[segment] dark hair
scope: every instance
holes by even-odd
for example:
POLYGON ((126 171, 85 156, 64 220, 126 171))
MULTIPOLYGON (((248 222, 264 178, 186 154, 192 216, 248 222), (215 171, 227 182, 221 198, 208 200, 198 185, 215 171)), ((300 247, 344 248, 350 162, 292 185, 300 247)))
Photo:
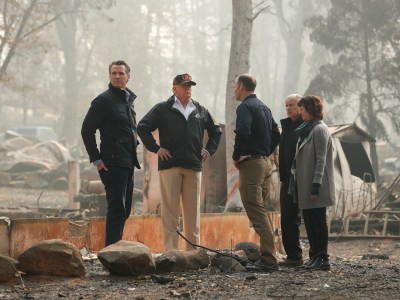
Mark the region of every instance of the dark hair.
POLYGON ((256 79, 253 75, 249 74, 241 74, 237 79, 238 83, 244 84, 243 85, 247 91, 252 92, 255 90, 257 83, 256 79))
POLYGON ((128 75, 130 74, 130 70, 131 70, 127 63, 123 60, 115 60, 117 61, 113 61, 109 66, 109 74, 111 74, 111 69, 113 65, 123 65, 125 66, 126 74, 128 75))
POLYGON ((307 112, 315 119, 323 120, 323 103, 319 96, 313 95, 309 95, 301 98, 297 104, 300 107, 304 107, 307 112))

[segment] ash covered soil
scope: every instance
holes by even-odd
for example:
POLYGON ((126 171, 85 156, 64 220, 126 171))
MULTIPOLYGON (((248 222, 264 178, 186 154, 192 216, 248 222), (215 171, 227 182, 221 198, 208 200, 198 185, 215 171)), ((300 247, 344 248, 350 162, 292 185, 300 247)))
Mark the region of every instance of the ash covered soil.
MULTIPOLYGON (((79 278, 69 278, 25 275, 12 284, 0 284, 0 299, 132 299, 322 299, 400 299, 400 239, 381 239, 343 239, 330 241, 329 248, 332 267, 330 271, 306 271, 300 268, 284 268, 274 273, 225 273, 213 268, 176 274, 162 274, 158 279, 151 276, 131 277, 112 276, 105 270, 97 259, 85 259, 86 276, 79 278)), ((0 206, 21 205, 34 206, 37 201, 37 191, 19 193, 18 190, 0 189, 0 206), (23 193, 25 201, 20 200, 23 193)), ((66 194, 44 193, 40 200, 40 204, 55 207, 64 207, 66 200, 66 194)), ((309 252, 305 241, 304 255, 309 252)))
POLYGON ((332 267, 330 271, 306 271, 299 268, 284 268, 272 273, 224 273, 214 268, 209 268, 202 270, 176 274, 167 274, 154 276, 126 277, 112 276, 105 270, 97 259, 85 260, 86 276, 82 278, 66 278, 43 276, 23 276, 22 280, 13 285, 0 285, 0 299, 158 299, 293 299, 400 299, 400 241, 393 239, 357 239, 351 240, 332 241, 329 246, 331 257, 332 267))

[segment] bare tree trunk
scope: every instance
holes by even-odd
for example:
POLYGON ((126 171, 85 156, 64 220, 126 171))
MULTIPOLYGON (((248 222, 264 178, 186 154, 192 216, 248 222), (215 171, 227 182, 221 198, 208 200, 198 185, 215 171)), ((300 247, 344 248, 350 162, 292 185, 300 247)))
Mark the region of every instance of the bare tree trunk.
MULTIPOLYGON (((136 111, 148 111, 152 106, 149 100, 153 92, 149 89, 145 88, 145 84, 152 86, 154 86, 153 80, 151 75, 153 70, 154 66, 149 65, 142 70, 142 78, 135 83, 139 83, 141 88, 140 94, 138 96, 139 101, 135 101, 136 111)), ((153 25, 158 26, 152 22, 152 13, 150 10, 150 5, 148 5, 149 12, 146 16, 144 28, 142 28, 142 36, 146 37, 145 43, 143 47, 138 47, 139 56, 144 63, 151 60, 150 52, 149 49, 152 50, 152 47, 150 39, 151 36, 150 33, 153 25)))
MULTIPOLYGON (((374 139, 376 139, 377 133, 377 125, 378 123, 376 115, 373 108, 373 94, 371 84, 372 81, 371 76, 370 64, 369 45, 368 29, 367 26, 366 18, 368 18, 365 7, 366 3, 364 1, 362 2, 364 25, 364 30, 363 34, 364 44, 365 76, 366 80, 366 87, 367 113, 367 117, 365 121, 369 132, 374 139)), ((379 176, 379 171, 378 160, 375 142, 371 144, 371 156, 372 164, 375 175, 375 179, 378 180, 379 176)), ((362 104, 365 101, 361 101, 362 104)), ((364 109, 361 106, 360 109, 364 109)))
MULTIPOLYGON (((76 27, 76 13, 68 13, 57 19, 56 26, 60 42, 62 52, 63 52, 65 61, 64 66, 64 104, 62 114, 63 118, 62 121, 61 136, 69 143, 74 143, 78 135, 77 128, 77 117, 78 87, 76 67, 77 62, 76 59, 76 44, 75 40, 77 28, 76 27)), ((71 6, 65 11, 77 11, 80 1, 74 1, 72 2, 65 2, 65 5, 71 6)), ((56 7, 56 9, 62 9, 62 7, 56 7)))
MULTIPOLYGON (((283 80, 282 94, 281 99, 283 100, 288 94, 298 93, 298 87, 302 64, 305 55, 301 48, 302 42, 302 37, 304 29, 304 21, 306 17, 306 12, 309 11, 311 6, 309 0, 303 1, 299 1, 294 22, 291 27, 285 18, 283 11, 282 4, 283 1, 275 0, 275 4, 277 11, 279 27, 286 46, 286 53, 287 57, 285 70, 283 80)), ((283 112, 284 105, 280 105, 279 112, 283 112)))
MULTIPOLYGON (((218 107, 218 106, 222 104, 221 102, 219 93, 221 84, 221 76, 216 76, 216 81, 212 83, 215 85, 211 88, 213 91, 213 107, 211 112, 214 117, 216 118, 218 107)), ((222 33, 221 32, 221 36, 218 40, 217 57, 215 66, 214 71, 217 74, 219 74, 223 64, 224 56, 223 58, 224 54, 223 48, 224 50, 226 40, 222 37, 222 33)), ((224 13, 225 9, 224 4, 223 2, 219 2, 219 14, 221 15, 224 13)), ((219 19, 219 26, 217 27, 221 28, 222 24, 221 19, 219 19)))
MULTIPOLYGON (((238 105, 234 95, 234 82, 238 76, 249 71, 250 67, 250 51, 253 20, 252 13, 252 0, 232 0, 233 13, 233 17, 231 39, 231 46, 228 72, 226 94, 226 102, 225 106, 226 124, 225 130, 226 140, 227 162, 227 168, 228 170, 234 167, 231 157, 233 151, 235 122, 236 116, 236 109, 238 105)), ((229 192, 233 184, 228 176, 228 190, 229 192)))

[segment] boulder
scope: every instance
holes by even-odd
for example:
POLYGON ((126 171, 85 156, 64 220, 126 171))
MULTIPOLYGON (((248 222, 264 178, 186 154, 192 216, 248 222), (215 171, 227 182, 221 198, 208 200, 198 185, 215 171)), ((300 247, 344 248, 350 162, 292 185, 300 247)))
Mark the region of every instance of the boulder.
POLYGON ((249 262, 249 260, 244 250, 231 251, 227 250, 222 250, 218 252, 220 253, 213 253, 212 256, 212 264, 211 262, 212 267, 218 267, 218 262, 219 258, 224 257, 232 258, 239 262, 244 266, 249 262))
POLYGON ((191 270, 195 270, 207 268, 210 263, 210 259, 207 253, 204 249, 195 249, 197 250, 184 251, 183 253, 185 256, 188 262, 188 269, 191 270))
POLYGON ((183 252, 184 251, 175 250, 171 250, 169 251, 164 253, 156 258, 155 261, 157 273, 180 272, 185 272, 188 268, 189 264, 188 260, 183 252))
POLYGON ((240 262, 233 258, 224 256, 221 256, 216 260, 215 264, 222 272, 226 273, 230 273, 245 272, 246 270, 244 266, 242 266, 240 262))
POLYGON ((18 259, 19 261, 18 268, 22 271, 29 274, 62 276, 67 277, 76 277, 85 275, 85 270, 82 257, 80 252, 75 245, 66 242, 60 239, 55 239, 53 240, 47 240, 36 243, 20 255, 18 259))
POLYGON ((108 246, 98 252, 98 259, 109 272, 114 275, 126 276, 127 275, 146 275, 155 273, 155 263, 149 248, 141 243, 121 240, 116 243, 108 246))
POLYGON ((11 257, 0 255, 0 282, 8 282, 14 280, 18 271, 17 270, 15 265, 19 262, 11 257))
POLYGON ((242 250, 245 252, 248 259, 249 260, 253 262, 257 261, 260 257, 260 247, 256 244, 252 242, 240 242, 238 243, 237 243, 234 250, 236 251, 238 250, 242 250))

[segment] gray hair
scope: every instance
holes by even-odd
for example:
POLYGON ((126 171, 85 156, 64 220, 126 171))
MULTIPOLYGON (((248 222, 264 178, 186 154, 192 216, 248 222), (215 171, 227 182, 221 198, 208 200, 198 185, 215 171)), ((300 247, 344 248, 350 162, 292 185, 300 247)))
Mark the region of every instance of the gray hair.
POLYGON ((285 99, 285 100, 290 99, 296 99, 298 102, 302 97, 302 96, 298 94, 292 94, 288 95, 285 99))

